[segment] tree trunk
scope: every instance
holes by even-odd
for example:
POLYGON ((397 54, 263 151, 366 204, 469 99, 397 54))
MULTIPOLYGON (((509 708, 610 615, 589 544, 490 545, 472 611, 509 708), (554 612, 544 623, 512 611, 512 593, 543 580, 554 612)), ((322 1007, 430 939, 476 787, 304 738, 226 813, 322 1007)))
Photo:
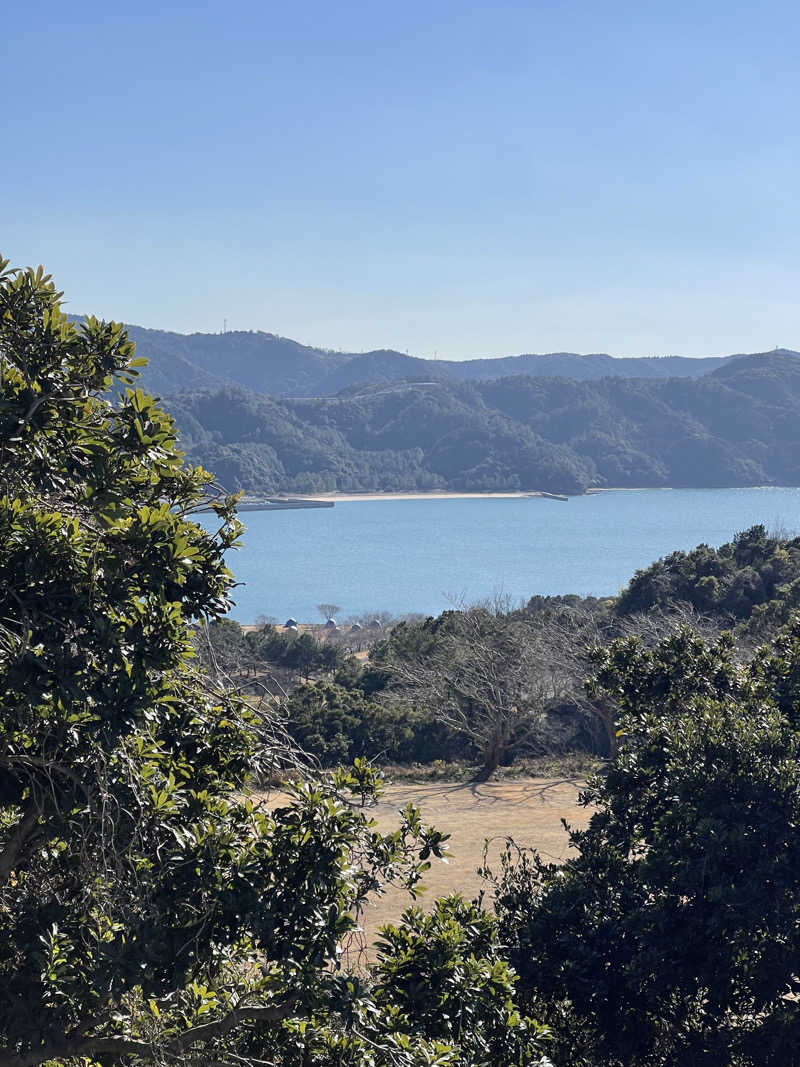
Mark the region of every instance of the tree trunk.
POLYGON ((594 710, 597 716, 600 720, 606 732, 609 746, 609 755, 611 759, 615 758, 619 750, 619 739, 617 735, 615 717, 613 708, 604 702, 594 704, 594 710))
POLYGON ((505 751, 505 745, 498 741, 495 741, 484 750, 484 763, 476 777, 477 781, 486 781, 493 775, 500 763, 505 751))

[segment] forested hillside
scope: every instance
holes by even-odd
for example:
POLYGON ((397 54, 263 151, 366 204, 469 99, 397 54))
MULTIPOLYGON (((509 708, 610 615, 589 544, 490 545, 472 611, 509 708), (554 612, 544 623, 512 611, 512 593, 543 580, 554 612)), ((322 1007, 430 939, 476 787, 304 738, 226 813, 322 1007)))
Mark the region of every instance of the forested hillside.
POLYGON ((184 390, 227 385, 280 396, 333 396, 343 389, 364 382, 428 381, 477 382, 518 375, 569 377, 578 381, 617 377, 659 380, 674 376, 700 377, 739 357, 735 356, 698 358, 668 357, 615 358, 606 354, 555 353, 466 360, 426 360, 388 349, 358 353, 337 351, 304 345, 285 337, 259 331, 237 331, 220 334, 183 334, 129 325, 128 334, 137 345, 137 355, 150 361, 141 378, 141 387, 160 395, 184 390))
POLYGON ((440 488, 477 491, 531 489, 577 493, 594 486, 648 487, 667 486, 702 487, 800 483, 800 359, 790 354, 738 357, 699 379, 671 378, 661 381, 607 378, 592 382, 523 376, 484 382, 457 384, 441 382, 356 386, 331 399, 277 399, 230 387, 198 390, 169 397, 166 405, 176 418, 189 457, 214 470, 225 487, 259 493, 328 491, 403 490, 440 488))

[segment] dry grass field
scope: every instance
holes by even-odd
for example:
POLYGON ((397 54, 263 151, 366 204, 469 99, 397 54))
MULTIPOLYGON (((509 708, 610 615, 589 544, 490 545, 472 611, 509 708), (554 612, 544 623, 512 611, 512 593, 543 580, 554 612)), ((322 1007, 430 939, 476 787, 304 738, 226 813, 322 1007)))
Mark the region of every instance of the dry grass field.
MULTIPOLYGON (((370 812, 381 830, 386 831, 398 825, 398 814, 410 801, 421 809, 423 821, 450 835, 450 856, 447 864, 432 858, 432 865, 424 880, 426 891, 416 901, 424 908, 436 897, 457 891, 469 899, 476 896, 487 885, 476 872, 483 862, 485 840, 489 839, 488 858, 490 867, 497 862, 507 837, 512 837, 521 846, 534 847, 547 859, 557 862, 567 857, 569 843, 561 819, 578 828, 585 826, 592 812, 576 803, 584 782, 578 778, 516 778, 484 782, 432 782, 420 784, 400 783, 388 786, 380 801, 370 812)), ((414 902, 407 892, 391 889, 369 906, 361 919, 362 932, 351 939, 348 963, 357 965, 371 955, 370 948, 382 923, 397 921, 403 910, 414 902)), ((280 793, 271 793, 265 798, 270 806, 280 803, 280 793)))
MULTIPOLYGON (((380 829, 389 830, 398 823, 398 812, 411 802, 421 809, 424 822, 450 835, 450 856, 448 864, 434 859, 424 881, 426 892, 416 901, 424 908, 436 897, 457 891, 469 898, 476 896, 485 884, 476 871, 483 861, 485 840, 489 839, 489 865, 497 861, 507 836, 512 836, 519 845, 537 848, 544 858, 556 861, 564 860, 568 851, 568 839, 561 822, 562 818, 576 828, 586 825, 590 812, 576 803, 583 783, 580 779, 521 778, 484 782, 438 782, 419 784, 402 783, 389 786, 378 804, 371 811, 380 829)), ((392 889, 370 906, 360 920, 364 931, 353 937, 347 961, 354 966, 367 958, 381 924, 397 920, 405 908, 414 903, 408 894, 392 889)))

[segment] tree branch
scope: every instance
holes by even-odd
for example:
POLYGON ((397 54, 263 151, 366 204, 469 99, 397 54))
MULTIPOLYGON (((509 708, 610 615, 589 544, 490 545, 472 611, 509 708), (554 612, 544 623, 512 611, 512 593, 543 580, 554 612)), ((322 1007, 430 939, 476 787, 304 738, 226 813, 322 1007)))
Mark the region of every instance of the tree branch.
MULTIPOLYGON (((150 1061, 157 1061, 169 1057, 177 1058, 187 1049, 201 1042, 205 1043, 224 1036, 241 1024, 247 1022, 262 1022, 274 1024, 297 1015, 295 1001, 286 1001, 279 1004, 236 1008, 219 1020, 193 1027, 160 1045, 122 1037, 99 1037, 81 1038, 45 1046, 20 1054, 0 1051, 0 1067, 35 1067, 49 1060, 110 1057, 116 1058, 133 1057, 150 1061)), ((222 1067, 215 1058, 212 1064, 222 1067)), ((206 1067, 214 1067, 210 1062, 206 1067)))
POLYGON ((201 1041, 207 1042, 217 1037, 224 1036, 242 1022, 255 1021, 275 1024, 295 1015, 296 1001, 287 1001, 280 1004, 259 1007, 255 1006, 234 1009, 221 1019, 191 1028, 168 1043, 166 1047, 169 1053, 178 1053, 201 1041))

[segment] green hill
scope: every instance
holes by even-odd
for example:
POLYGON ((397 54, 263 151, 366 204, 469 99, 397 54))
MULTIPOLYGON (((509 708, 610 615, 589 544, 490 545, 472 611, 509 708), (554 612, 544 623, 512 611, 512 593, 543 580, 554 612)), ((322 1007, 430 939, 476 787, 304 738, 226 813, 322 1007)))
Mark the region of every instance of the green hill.
POLYGON ((677 376, 697 378, 741 358, 737 356, 696 358, 672 356, 615 358, 606 354, 548 353, 455 361, 422 359, 389 349, 359 353, 338 351, 303 345, 291 339, 259 331, 237 331, 220 334, 185 334, 128 325, 129 336, 136 342, 138 355, 150 361, 142 377, 142 387, 159 395, 199 388, 233 386, 277 396, 334 396, 344 389, 366 382, 385 383, 409 380, 461 382, 481 382, 510 376, 565 377, 578 381, 595 381, 607 377, 638 378, 655 381, 677 376))
POLYGON ((224 485, 259 493, 422 489, 485 490, 540 489, 577 494, 592 486, 669 486, 702 487, 800 483, 800 359, 790 353, 733 359, 702 378, 671 378, 661 381, 607 378, 592 382, 523 376, 465 384, 441 382, 356 386, 331 399, 275 398, 231 387, 190 391, 170 397, 166 403, 178 421, 184 444, 192 458, 215 470, 224 485))

